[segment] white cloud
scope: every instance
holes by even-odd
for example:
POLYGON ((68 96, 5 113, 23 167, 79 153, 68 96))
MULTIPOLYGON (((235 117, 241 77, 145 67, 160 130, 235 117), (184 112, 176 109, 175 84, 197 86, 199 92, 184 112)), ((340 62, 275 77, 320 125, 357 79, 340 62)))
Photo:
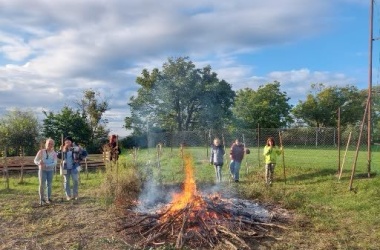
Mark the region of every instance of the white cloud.
POLYGON ((302 95, 311 82, 350 82, 349 76, 340 76, 332 72, 315 72, 297 67, 295 70, 258 74, 254 63, 240 61, 246 53, 254 54, 279 45, 296 43, 308 38, 316 36, 333 27, 329 22, 334 12, 334 1, 308 1, 305 5, 305 0, 229 1, 189 1, 119 0, 102 1, 98 0, 58 0, 52 1, 0 0, 0 113, 10 107, 34 107, 36 111, 45 110, 60 110, 62 106, 78 97, 84 89, 93 88, 105 96, 110 102, 111 110, 106 113, 107 117, 112 118, 111 130, 120 130, 128 110, 127 103, 131 95, 135 94, 138 87, 134 81, 144 68, 161 67, 168 57, 177 56, 189 56, 200 68, 209 63, 220 78, 229 81, 235 90, 244 87, 256 88, 260 85, 276 80, 280 81, 283 87, 296 97, 302 95))

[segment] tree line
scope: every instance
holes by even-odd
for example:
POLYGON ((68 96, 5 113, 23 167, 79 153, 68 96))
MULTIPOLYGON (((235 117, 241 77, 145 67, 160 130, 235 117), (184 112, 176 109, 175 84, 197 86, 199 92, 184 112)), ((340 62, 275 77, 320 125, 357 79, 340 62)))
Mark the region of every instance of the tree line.
MULTIPOLYGON (((263 84, 256 89, 246 88, 234 91, 229 83, 224 80, 220 80, 210 66, 199 68, 187 57, 170 58, 162 65, 162 69, 155 68, 150 71, 144 68, 135 81, 140 86, 136 95, 131 97, 128 103, 131 115, 126 117, 124 121, 126 129, 132 131, 131 135, 122 141, 123 146, 138 146, 133 144, 137 138, 141 138, 152 132, 178 132, 214 129, 235 131, 239 129, 254 129, 258 126, 264 128, 327 127, 336 127, 338 122, 338 112, 340 116, 340 124, 343 130, 358 126, 362 120, 368 94, 368 90, 360 90, 354 86, 327 86, 322 83, 314 83, 310 85, 310 90, 304 101, 299 100, 295 106, 289 104, 290 99, 285 91, 281 91, 281 83, 276 81, 263 84)), ((58 145, 61 140, 61 135, 72 136, 74 140, 84 145, 89 152, 100 152, 101 146, 106 142, 109 131, 107 127, 107 120, 103 118, 104 112, 109 110, 109 103, 97 92, 91 89, 83 90, 83 97, 75 103, 75 107, 65 106, 58 112, 43 112, 44 118, 41 125, 32 111, 13 110, 0 117, 0 143, 8 148, 8 154, 19 154, 20 148, 24 149, 26 154, 34 154, 39 141, 43 138, 52 137, 58 145)), ((373 90, 372 126, 374 140, 379 142, 380 126, 380 86, 375 86, 373 90)))

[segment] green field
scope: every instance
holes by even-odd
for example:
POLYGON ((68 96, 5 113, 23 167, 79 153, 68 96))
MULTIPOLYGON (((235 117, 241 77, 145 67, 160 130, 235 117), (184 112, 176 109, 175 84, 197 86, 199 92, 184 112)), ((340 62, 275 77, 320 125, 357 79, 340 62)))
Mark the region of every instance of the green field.
MULTIPOLYGON (((380 160, 380 152, 373 152, 372 161, 371 178, 367 177, 367 156, 365 151, 359 152, 351 191, 349 188, 355 152, 348 150, 341 179, 336 175, 338 159, 336 150, 323 149, 285 149, 285 182, 282 157, 279 157, 275 173, 275 182, 271 188, 264 185, 264 168, 259 150, 253 148, 242 164, 240 183, 230 183, 227 164, 223 165, 224 180, 220 189, 231 191, 237 197, 257 200, 265 204, 274 204, 288 210, 293 219, 288 222, 287 228, 277 240, 270 245, 270 249, 377 249, 380 244, 380 220, 378 215, 380 204, 379 174, 380 160)), ((181 183, 184 177, 182 153, 179 149, 164 148, 159 156, 156 149, 138 150, 134 160, 132 151, 128 151, 120 160, 117 178, 101 171, 92 171, 86 176, 83 172, 81 176, 80 193, 81 198, 78 203, 60 202, 62 195, 59 176, 55 179, 53 189, 56 205, 43 208, 33 206, 38 202, 38 183, 35 172, 26 176, 23 183, 19 183, 18 175, 12 175, 10 181, 10 190, 5 190, 5 181, 3 177, 0 189, 0 235, 0 249, 130 249, 132 244, 113 231, 118 216, 117 207, 114 203, 115 186, 111 185, 117 183, 133 189, 139 184, 131 185, 135 179, 143 180, 152 176, 163 185, 181 183)), ((200 188, 205 184, 214 185, 214 168, 208 164, 208 148, 187 148, 183 152, 192 154, 196 181, 200 188)), ((341 164, 345 153, 341 151, 341 164)))

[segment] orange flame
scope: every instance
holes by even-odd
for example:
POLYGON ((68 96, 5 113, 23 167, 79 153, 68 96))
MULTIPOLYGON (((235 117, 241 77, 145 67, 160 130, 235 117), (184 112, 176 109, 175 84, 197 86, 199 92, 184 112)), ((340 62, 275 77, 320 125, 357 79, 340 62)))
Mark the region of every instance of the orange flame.
POLYGON ((184 208, 190 203, 196 201, 195 196, 197 192, 196 189, 196 184, 194 178, 193 163, 192 158, 189 154, 185 154, 187 155, 184 155, 185 167, 185 175, 184 188, 182 192, 180 193, 173 194, 173 197, 172 202, 173 206, 169 209, 172 211, 177 211, 184 208))

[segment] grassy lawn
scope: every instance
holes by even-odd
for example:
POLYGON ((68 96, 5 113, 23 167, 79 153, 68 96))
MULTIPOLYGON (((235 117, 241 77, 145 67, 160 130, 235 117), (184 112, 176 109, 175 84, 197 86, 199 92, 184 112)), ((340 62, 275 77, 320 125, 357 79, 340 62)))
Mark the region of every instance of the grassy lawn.
MULTIPOLYGON (((257 200, 264 204, 274 204, 288 210, 292 217, 281 237, 270 246, 271 249, 377 249, 380 244, 380 220, 378 215, 380 204, 380 180, 379 176, 380 152, 373 152, 371 178, 367 178, 367 161, 365 152, 359 153, 351 192, 349 186, 355 153, 352 149, 347 154, 341 180, 337 176, 337 150, 321 149, 285 149, 286 184, 284 176, 282 159, 280 156, 275 172, 275 183, 269 188, 264 185, 264 168, 260 154, 260 150, 252 148, 251 153, 243 161, 241 171, 241 183, 230 183, 227 163, 223 166, 224 180, 218 189, 230 192, 237 197, 257 200)), ((178 184, 184 180, 182 153, 179 149, 164 148, 162 154, 158 155, 156 149, 138 150, 135 162, 130 151, 120 159, 119 176, 115 177, 115 170, 112 174, 99 171, 92 171, 87 175, 81 173, 80 196, 78 201, 60 201, 63 196, 60 176, 55 177, 53 189, 54 205, 38 207, 38 186, 37 173, 31 173, 24 177, 24 183, 19 183, 18 175, 11 175, 10 190, 5 189, 4 178, 0 184, 0 249, 131 249, 131 242, 126 242, 123 237, 115 232, 117 218, 120 214, 114 197, 117 190, 116 183, 123 185, 124 194, 129 193, 123 199, 133 199, 134 190, 141 180, 152 177, 163 185, 178 184), (138 168, 131 168, 135 163, 138 168)), ((194 171, 197 184, 200 188, 204 186, 214 186, 214 168, 208 164, 208 150, 204 148, 190 148, 184 150, 193 156, 194 171)), ((343 149, 341 155, 341 163, 344 155, 343 149)))

